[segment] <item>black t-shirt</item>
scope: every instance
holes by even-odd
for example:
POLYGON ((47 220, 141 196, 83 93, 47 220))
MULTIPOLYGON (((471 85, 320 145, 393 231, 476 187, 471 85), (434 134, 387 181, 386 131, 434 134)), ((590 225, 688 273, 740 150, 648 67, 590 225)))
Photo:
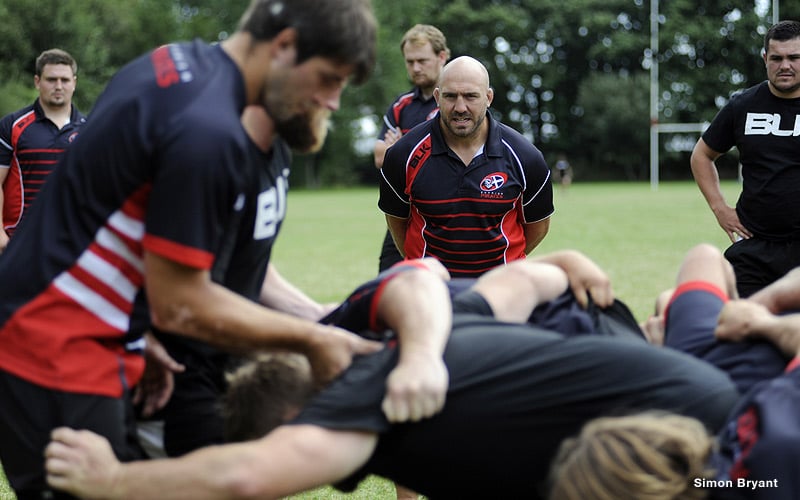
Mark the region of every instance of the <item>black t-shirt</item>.
POLYGON ((779 98, 771 93, 765 81, 732 97, 729 103, 719 112, 703 135, 703 139, 711 149, 723 153, 736 146, 739 151, 743 179, 742 192, 737 203, 737 214, 744 225, 758 237, 773 240, 796 240, 800 238, 800 174, 800 98, 792 99, 779 98))
POLYGON ((433 498, 531 498, 537 495, 547 474, 550 460, 562 439, 577 432, 584 423, 593 417, 648 408, 671 410, 699 418, 711 428, 719 428, 736 398, 736 391, 725 374, 700 361, 677 352, 627 340, 590 336, 566 337, 525 325, 505 324, 484 316, 456 314, 444 357, 451 377, 444 411, 419 423, 391 425, 381 412, 385 378, 398 361, 394 347, 355 359, 350 368, 312 401, 293 422, 297 424, 311 424, 331 429, 372 431, 380 435, 376 450, 364 466, 339 486, 345 489, 354 487, 367 473, 384 476, 433 498))

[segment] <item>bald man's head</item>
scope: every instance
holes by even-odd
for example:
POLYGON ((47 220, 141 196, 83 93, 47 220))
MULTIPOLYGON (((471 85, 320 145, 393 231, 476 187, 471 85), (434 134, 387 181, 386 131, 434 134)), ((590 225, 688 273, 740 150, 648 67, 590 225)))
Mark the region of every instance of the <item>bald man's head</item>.
POLYGON ((445 65, 440 76, 439 82, 439 86, 449 78, 459 80, 469 80, 481 85, 488 90, 490 87, 490 83, 488 71, 482 63, 473 57, 467 56, 460 56, 445 65), (449 77, 447 73, 452 73, 449 77))
POLYGON ((470 56, 460 56, 445 65, 440 76, 439 85, 434 92, 434 96, 440 108, 440 121, 447 141, 471 140, 485 133, 488 129, 488 124, 485 120, 487 110, 493 99, 493 91, 490 86, 488 71, 482 63, 470 56))

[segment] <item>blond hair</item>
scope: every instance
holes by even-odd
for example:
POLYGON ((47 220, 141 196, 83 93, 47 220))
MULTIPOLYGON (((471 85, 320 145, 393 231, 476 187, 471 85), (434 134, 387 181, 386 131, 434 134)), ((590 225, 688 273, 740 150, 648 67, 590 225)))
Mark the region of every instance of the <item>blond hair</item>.
POLYGON ((405 33, 401 41, 400 46, 402 52, 406 44, 417 45, 422 45, 429 41, 433 51, 437 55, 444 51, 449 60, 450 54, 450 49, 448 48, 445 35, 435 26, 423 24, 416 24, 405 33))
POLYGON ((695 419, 667 413, 645 413, 631 416, 598 418, 586 424, 578 436, 564 441, 552 466, 550 476, 551 487, 550 498, 554 500, 590 499, 597 500, 640 500, 695 499, 705 498, 707 492, 692 485, 696 478, 711 478, 712 472, 707 465, 714 443, 701 422, 695 419))

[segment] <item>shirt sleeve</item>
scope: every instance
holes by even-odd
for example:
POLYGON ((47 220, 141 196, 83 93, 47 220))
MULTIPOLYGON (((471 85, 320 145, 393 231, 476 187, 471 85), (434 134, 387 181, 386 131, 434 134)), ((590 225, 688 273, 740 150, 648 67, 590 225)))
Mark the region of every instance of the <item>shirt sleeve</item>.
POLYGON ((4 166, 6 167, 10 166, 13 153, 13 149, 11 143, 11 127, 13 119, 12 115, 7 115, 0 120, 0 166, 4 166))
POLYGON ((551 172, 542 154, 536 147, 531 145, 532 151, 526 157, 522 166, 526 180, 525 189, 523 193, 523 211, 525 223, 531 223, 543 220, 551 216, 554 211, 552 183, 550 178, 551 172))
POLYGON ((405 150, 402 146, 398 147, 402 142, 402 138, 395 145, 387 149, 381 173, 378 207, 386 214, 401 218, 409 218, 410 204, 406 183, 406 158, 404 154, 405 150))
POLYGON ((393 130, 399 127, 395 119, 393 111, 393 105, 390 105, 386 112, 383 116, 381 124, 381 128, 377 138, 380 140, 384 140, 386 133, 391 129, 393 130))
POLYGON ((735 105, 734 101, 729 101, 717 114, 702 136, 703 141, 713 150, 721 153, 725 153, 731 149, 735 144, 735 136, 734 132, 735 126, 735 105))
POLYGON ((234 223, 237 206, 240 212, 244 205, 244 191, 240 185, 242 176, 235 166, 242 168, 246 162, 244 151, 229 134, 219 133, 213 140, 209 136, 205 141, 194 133, 191 138, 181 133, 159 157, 159 164, 155 174, 149 199, 146 220, 146 235, 142 243, 147 250, 191 267, 210 269, 213 264, 214 256, 224 243, 226 229, 234 223))

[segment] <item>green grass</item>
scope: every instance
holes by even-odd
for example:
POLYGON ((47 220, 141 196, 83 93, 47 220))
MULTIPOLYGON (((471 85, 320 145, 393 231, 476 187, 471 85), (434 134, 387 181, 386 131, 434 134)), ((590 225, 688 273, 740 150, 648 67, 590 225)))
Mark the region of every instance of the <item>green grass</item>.
MULTIPOLYGON (((728 242, 693 181, 677 183, 662 183, 655 192, 645 183, 574 184, 565 194, 556 190, 556 212, 552 218, 550 232, 535 253, 571 248, 584 252, 608 272, 617 295, 629 305, 639 320, 644 319, 651 311, 655 297, 662 290, 673 285, 675 273, 686 250, 701 242, 711 243, 721 249, 728 247, 728 242)), ((319 302, 333 302, 341 300, 357 285, 375 275, 385 228, 384 218, 377 208, 377 188, 290 192, 287 218, 273 254, 273 261, 284 276, 319 302)), ((291 498, 301 500, 368 500, 395 498, 392 484, 379 478, 369 478, 351 495, 342 495, 331 488, 323 488, 291 498)), ((723 189, 730 203, 734 202, 740 188, 736 182, 725 182, 723 189)), ((0 475, 0 500, 13 500, 14 496, 0 475)))
MULTIPOLYGON (((691 182, 663 183, 653 192, 647 183, 574 184, 566 194, 555 190, 556 211, 552 218, 550 232, 534 254, 567 248, 580 249, 608 272, 617 295, 626 301, 639 319, 649 314, 654 298, 662 289, 672 286, 676 270, 686 250, 697 243, 706 242, 723 249, 727 247, 727 237, 720 228, 695 184, 691 182)), ((379 253, 385 228, 384 218, 377 210, 377 189, 356 189, 336 191, 296 191, 290 193, 288 215, 274 252, 273 261, 284 276, 319 301, 338 301, 354 287, 377 272, 379 253)), ((732 204, 740 190, 737 182, 723 183, 723 189, 732 204)))

